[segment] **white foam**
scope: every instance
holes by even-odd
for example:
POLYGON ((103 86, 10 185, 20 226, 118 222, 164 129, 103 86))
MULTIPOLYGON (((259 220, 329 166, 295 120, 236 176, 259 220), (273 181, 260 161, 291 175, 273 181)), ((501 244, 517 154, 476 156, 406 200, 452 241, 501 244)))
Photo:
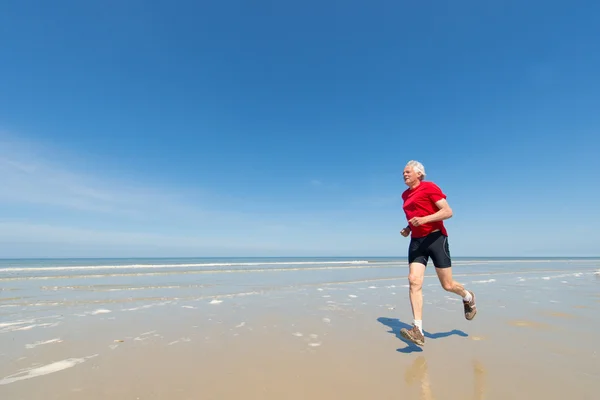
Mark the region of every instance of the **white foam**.
POLYGON ((322 346, 321 345, 321 343, 319 342, 317 343, 309 343, 309 346, 314 347, 322 346))
POLYGON ((196 307, 190 306, 182 306, 182 308, 191 309, 196 309, 196 307))
POLYGON ((32 319, 28 320, 15 321, 4 323, 0 323, 0 328, 10 327, 12 326, 25 324, 29 323, 33 323, 36 321, 32 319))
POLYGON ((351 294, 349 295, 348 296, 348 297, 355 298, 359 297, 356 295, 351 294))
POLYGON ((292 262, 257 262, 235 263, 199 263, 177 264, 149 264, 113 265, 74 266, 37 267, 23 267, 3 268, 2 272, 45 271, 67 271, 90 270, 141 269, 176 268, 205 267, 240 266, 286 265, 343 265, 368 264, 369 262, 365 260, 356 260, 352 261, 328 261, 324 262, 316 261, 292 262))
POLYGON ((328 318, 323 318, 322 321, 326 323, 330 323, 332 321, 328 318))
POLYGON ((314 339, 318 338, 318 335, 316 334, 310 334, 309 337, 314 339))
POLYGON ((484 280, 474 281, 471 283, 491 283, 496 282, 496 279, 487 279, 489 280, 484 280))
POLYGON ((46 327, 44 328, 54 327, 60 324, 60 322, 57 322, 53 323, 49 323, 35 324, 35 323, 31 325, 21 326, 14 324, 7 325, 4 329, 0 329, 0 333, 4 333, 18 331, 27 331, 37 327, 46 327))
POLYGON ((294 335, 292 336, 301 337, 303 336, 303 334, 299 332, 296 332, 292 334, 294 335))
POLYGON ((35 343, 26 345, 24 346, 28 349, 31 349, 41 345, 49 344, 54 343, 58 343, 63 341, 59 338, 55 338, 57 339, 53 339, 45 341, 39 341, 35 343))
POLYGON ((111 313, 111 310, 103 309, 99 309, 92 312, 91 311, 91 315, 96 315, 100 314, 111 313))
POLYGON ((222 303, 222 300, 214 299, 208 304, 218 304, 222 303))
POLYGON ((244 326, 245 326, 245 322, 241 322, 240 324, 236 325, 236 328, 240 328, 244 326))
POLYGON ((33 378, 46 375, 64 370, 75 366, 84 362, 88 359, 98 356, 98 354, 82 358, 71 358, 55 362, 47 365, 18 372, 18 373, 8 376, 0 380, 0 385, 5 385, 19 381, 33 378))

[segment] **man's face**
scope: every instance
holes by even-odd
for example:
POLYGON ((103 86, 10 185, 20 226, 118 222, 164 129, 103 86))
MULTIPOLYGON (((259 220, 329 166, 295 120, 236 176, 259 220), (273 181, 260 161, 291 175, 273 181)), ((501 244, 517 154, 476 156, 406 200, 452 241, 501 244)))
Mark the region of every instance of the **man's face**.
POLYGON ((406 166, 403 172, 403 174, 404 180, 406 185, 410 187, 410 186, 414 185, 418 180, 419 182, 419 174, 417 174, 411 166, 406 166))

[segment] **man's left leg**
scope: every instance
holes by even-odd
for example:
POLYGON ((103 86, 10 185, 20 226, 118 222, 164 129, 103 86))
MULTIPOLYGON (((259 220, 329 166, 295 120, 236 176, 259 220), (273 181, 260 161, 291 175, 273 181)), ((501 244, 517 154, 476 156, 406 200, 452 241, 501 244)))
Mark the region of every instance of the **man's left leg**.
POLYGON ((442 235, 431 245, 430 249, 431 257, 434 264, 437 276, 444 290, 454 293, 462 297, 465 316, 466 320, 471 320, 474 318, 477 311, 475 301, 475 296, 473 292, 465 290, 461 284, 453 280, 452 273, 451 256, 450 258, 448 238, 442 235))
POLYGON ((459 283, 453 280, 452 275, 452 267, 442 267, 440 268, 436 267, 436 272, 440 282, 445 291, 454 293, 462 297, 464 309, 465 317, 468 321, 474 318, 477 311, 475 303, 475 296, 472 291, 468 291, 459 283))

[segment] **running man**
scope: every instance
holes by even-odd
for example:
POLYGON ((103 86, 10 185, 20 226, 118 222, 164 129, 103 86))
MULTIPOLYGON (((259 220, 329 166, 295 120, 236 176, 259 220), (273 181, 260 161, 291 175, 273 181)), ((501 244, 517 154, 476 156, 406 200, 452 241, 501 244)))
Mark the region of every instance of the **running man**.
POLYGON ((452 216, 452 210, 446 200, 446 196, 436 184, 424 180, 426 174, 424 166, 419 161, 409 161, 403 172, 404 181, 408 188, 403 192, 402 197, 404 202, 403 209, 409 224, 400 233, 405 237, 411 234, 411 239, 408 252, 409 272, 409 292, 414 321, 412 329, 401 329, 401 335, 408 340, 423 347, 425 341, 422 324, 422 310, 423 306, 422 287, 427 262, 431 258, 441 285, 446 291, 454 293, 462 297, 465 319, 472 320, 476 313, 475 296, 473 292, 465 290, 461 284, 453 280, 447 230, 442 222, 452 216))

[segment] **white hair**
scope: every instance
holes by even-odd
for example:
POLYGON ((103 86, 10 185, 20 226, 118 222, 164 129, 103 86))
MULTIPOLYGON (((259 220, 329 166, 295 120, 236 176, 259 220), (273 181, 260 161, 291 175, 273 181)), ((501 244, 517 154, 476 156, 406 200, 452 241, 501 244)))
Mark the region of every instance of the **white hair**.
POLYGON ((421 175, 418 179, 422 180, 426 177, 425 168, 422 163, 419 162, 414 160, 410 160, 406 165, 407 167, 411 167, 416 173, 420 173, 421 175))

